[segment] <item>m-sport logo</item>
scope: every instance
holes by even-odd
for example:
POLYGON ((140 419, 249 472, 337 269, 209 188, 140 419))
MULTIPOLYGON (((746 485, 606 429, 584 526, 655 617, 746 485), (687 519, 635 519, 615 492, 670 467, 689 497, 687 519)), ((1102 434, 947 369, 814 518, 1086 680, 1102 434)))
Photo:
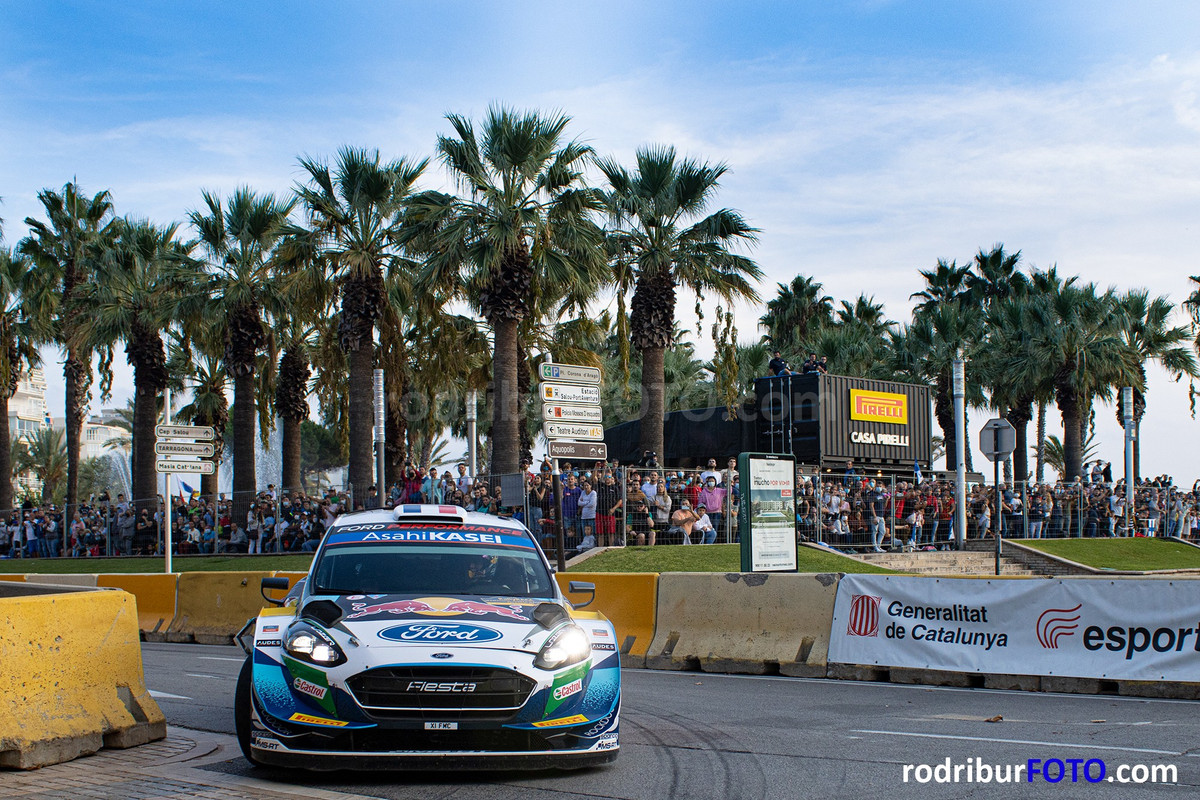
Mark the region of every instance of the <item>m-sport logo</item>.
POLYGON ((1039 616, 1037 624, 1037 633, 1038 641, 1044 649, 1058 649, 1059 641, 1062 637, 1075 635, 1080 617, 1079 611, 1082 605, 1078 603, 1075 607, 1066 609, 1056 608, 1047 609, 1039 616))
POLYGON ((855 594, 851 599, 851 606, 847 629, 848 635, 855 636, 876 637, 878 632, 881 597, 855 594))

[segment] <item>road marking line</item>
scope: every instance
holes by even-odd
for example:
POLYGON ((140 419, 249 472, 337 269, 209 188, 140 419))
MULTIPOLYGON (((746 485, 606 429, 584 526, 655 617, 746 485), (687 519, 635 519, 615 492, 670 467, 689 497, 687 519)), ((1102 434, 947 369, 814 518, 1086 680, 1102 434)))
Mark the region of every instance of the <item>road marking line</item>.
POLYGON ((212 660, 233 662, 237 663, 241 663, 246 660, 243 658, 216 657, 208 656, 200 656, 197 660, 212 660))
POLYGON ((1019 740, 970 736, 876 730, 852 729, 852 733, 861 733, 923 738, 941 739, 1012 744, 1037 745, 1037 746, 1108 750, 1179 756, 1186 754, 1178 751, 1089 744, 1077 744, 1053 741, 1019 740))
POLYGON ((1034 692, 1023 690, 1010 690, 943 686, 920 684, 901 684, 882 681, 862 681, 821 678, 804 678, 788 676, 756 675, 744 675, 656 670, 632 668, 622 668, 622 672, 633 672, 653 674, 667 678, 680 677, 689 679, 698 674, 702 674, 708 679, 722 679, 790 682, 823 684, 840 683, 859 687, 904 689, 914 691, 989 694, 1017 696, 1116 702, 1185 704, 1194 706, 1196 701, 1186 699, 1164 698, 1059 692, 1034 692))
POLYGON ((226 681, 230 679, 229 676, 212 675, 208 674, 185 673, 186 676, 191 677, 214 679, 226 681))
POLYGON ((157 691, 150 689, 148 691, 152 698, 169 699, 192 700, 192 698, 169 693, 157 691))

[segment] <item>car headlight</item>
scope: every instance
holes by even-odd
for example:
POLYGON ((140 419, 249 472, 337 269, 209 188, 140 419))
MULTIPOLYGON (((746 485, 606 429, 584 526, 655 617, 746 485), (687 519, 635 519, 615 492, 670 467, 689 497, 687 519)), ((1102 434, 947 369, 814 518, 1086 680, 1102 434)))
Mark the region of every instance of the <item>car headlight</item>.
POLYGON ((534 661, 534 665, 544 670, 554 670, 580 662, 589 656, 591 651, 590 641, 584 631, 576 625, 570 624, 561 627, 549 636, 534 661))
POLYGON ((284 646, 287 653, 297 659, 322 666, 335 666, 346 661, 346 657, 335 641, 325 632, 307 622, 297 621, 289 627, 284 646))

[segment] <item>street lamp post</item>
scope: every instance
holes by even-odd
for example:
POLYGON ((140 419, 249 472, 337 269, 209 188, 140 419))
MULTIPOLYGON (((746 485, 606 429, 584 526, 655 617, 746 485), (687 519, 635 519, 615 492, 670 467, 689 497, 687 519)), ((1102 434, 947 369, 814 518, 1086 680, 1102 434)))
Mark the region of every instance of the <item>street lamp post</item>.
POLYGON ((965 473, 966 434, 965 429, 965 362, 960 352, 953 362, 953 391, 955 422, 956 494, 956 531, 955 536, 957 548, 961 550, 965 545, 966 516, 965 473))

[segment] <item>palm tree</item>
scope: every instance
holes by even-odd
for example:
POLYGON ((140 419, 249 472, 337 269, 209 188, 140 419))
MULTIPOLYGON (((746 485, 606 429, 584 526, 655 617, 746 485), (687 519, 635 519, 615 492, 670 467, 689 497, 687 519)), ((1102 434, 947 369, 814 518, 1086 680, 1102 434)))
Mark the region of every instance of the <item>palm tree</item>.
POLYGON ((1019 294, 1028 286, 1028 278, 1019 271, 1021 252, 1007 253, 1002 244, 996 244, 991 251, 985 253, 981 248, 975 257, 972 266, 975 271, 966 276, 966 288, 974 301, 989 306, 993 300, 1019 294))
POLYGON ((601 208, 600 194, 583 186, 583 168, 592 148, 563 138, 570 117, 491 107, 478 132, 470 121, 456 114, 447 117, 457 137, 438 137, 437 153, 461 189, 459 196, 429 191, 415 197, 409 207, 412 240, 428 256, 421 283, 447 295, 466 298, 488 322, 493 334, 492 381, 492 475, 518 471, 521 422, 518 367, 518 330, 530 313, 531 299, 578 285, 597 286, 606 267, 603 235, 590 216, 601 208))
POLYGON ((191 401, 176 411, 175 418, 193 425, 213 427, 216 469, 213 473, 201 476, 201 495, 217 503, 219 473, 223 457, 225 433, 229 418, 226 390, 228 383, 228 376, 224 362, 224 335, 222 326, 214 326, 201 315, 179 317, 181 335, 173 336, 168 363, 171 372, 180 376, 191 392, 191 401))
POLYGON ((809 339, 821 325, 831 322, 833 318, 833 298, 822 294, 822 284, 807 276, 798 275, 788 284, 778 284, 778 294, 766 303, 767 312, 759 319, 759 325, 768 331, 763 337, 764 341, 775 348, 784 349, 809 339))
POLYGON ((261 369, 259 353, 268 343, 268 327, 262 316, 290 314, 289 299, 273 267, 272 258, 289 214, 294 206, 293 200, 277 200, 273 194, 259 195, 248 188, 240 188, 224 207, 220 199, 207 192, 202 193, 206 211, 192 211, 188 218, 198 233, 200 246, 207 256, 207 273, 180 305, 179 317, 197 317, 223 332, 225 367, 233 379, 233 518, 243 520, 258 488, 255 461, 255 423, 258 416, 257 382, 261 369))
POLYGON ((1110 391, 1111 387, 1133 385, 1142 388, 1137 351, 1121 338, 1116 297, 1111 293, 1097 294, 1095 284, 1063 286, 1059 291, 1035 299, 1031 305, 1031 319, 1035 333, 1030 344, 1030 352, 1034 370, 1053 375, 1056 401, 1062 415, 1066 478, 1082 474, 1082 451, 1083 427, 1090 414, 1090 399, 1110 391))
MULTIPOLYGON (((79 350, 101 350, 102 370, 110 363, 113 344, 124 341, 127 360, 134 370, 134 407, 132 441, 132 499, 139 509, 157 510, 155 435, 160 397, 169 382, 163 333, 170 325, 180 289, 181 273, 171 267, 187 257, 189 246, 175 241, 177 225, 157 226, 145 221, 121 220, 114 245, 98 272, 96 281, 88 286, 83 297, 90 312, 77 329, 79 350)), ((106 374, 105 385, 111 380, 106 374)))
POLYGON ((641 449, 662 453, 665 408, 664 355, 674 342, 676 290, 681 284, 699 296, 714 295, 727 303, 739 299, 758 300, 758 294, 747 279, 758 280, 763 273, 748 257, 735 254, 730 248, 755 242, 757 232, 737 212, 724 208, 697 220, 710 204, 728 167, 723 164, 711 165, 690 159, 678 159, 673 147, 643 147, 636 153, 636 170, 632 173, 611 158, 596 162, 607 180, 606 204, 621 251, 628 256, 636 276, 630 316, 631 340, 641 356, 641 386, 646 410, 641 423, 641 449))
MULTIPOLYGON (((1178 381, 1185 375, 1193 379, 1200 376, 1196 359, 1188 348, 1193 335, 1188 325, 1170 326, 1169 321, 1175 306, 1166 296, 1150 298, 1147 290, 1131 290, 1117 299, 1120 318, 1119 336, 1138 354, 1137 370, 1141 385, 1134 385, 1133 412, 1135 434, 1133 442, 1133 479, 1138 480, 1140 469, 1140 424, 1146 408, 1145 388, 1146 382, 1145 365, 1147 361, 1156 361, 1178 381)), ((1117 419, 1123 424, 1124 415, 1123 396, 1118 392, 1117 419)))
POLYGON ((402 205, 428 163, 424 160, 414 163, 404 159, 383 163, 378 152, 346 147, 339 150, 333 167, 314 159, 300 159, 300 164, 308 176, 308 182, 295 188, 307 216, 307 226, 288 225, 280 261, 286 265, 299 265, 310 274, 302 279, 311 285, 327 281, 340 287, 340 316, 338 320, 338 342, 348 362, 349 481, 356 491, 364 493, 373 482, 372 435, 374 412, 370 388, 375 361, 374 332, 385 302, 384 271, 401 252, 397 242, 400 233, 402 205))
POLYGON ((0 509, 13 509, 13 465, 11 459, 12 442, 8 422, 8 402, 17 389, 23 367, 36 367, 41 361, 37 346, 44 340, 35 333, 30 319, 36 313, 31 306, 33 299, 28 292, 31 266, 29 260, 6 249, 0 249, 0 421, 0 486, 0 509))
POLYGON ((938 259, 935 269, 918 271, 926 282, 926 289, 910 295, 910 299, 922 298, 922 302, 913 309, 915 313, 923 312, 943 303, 959 301, 968 289, 968 279, 971 274, 971 265, 959 267, 955 261, 947 262, 943 259, 938 259))
POLYGON ((78 327, 85 321, 88 310, 80 301, 80 294, 92 279, 112 234, 112 198, 106 190, 88 198, 80 193, 78 184, 72 182, 65 185, 61 193, 46 189, 37 195, 47 215, 47 222, 25 218, 31 234, 18 244, 18 251, 29 257, 37 268, 40 289, 53 295, 52 302, 45 303, 43 322, 52 329, 55 341, 64 349, 66 469, 65 527, 70 528, 78 498, 78 467, 80 455, 80 438, 90 398, 92 352, 77 347, 78 327))
MULTIPOLYGON (((1044 449, 1046 464, 1058 472, 1061 480, 1070 480, 1076 473, 1071 473, 1066 467, 1064 443, 1056 435, 1050 435, 1046 440, 1044 449)), ((1094 432, 1089 431, 1082 443, 1082 462, 1092 461, 1098 454, 1098 444, 1095 440, 1094 432)))
POLYGON ((20 441, 15 454, 15 469, 17 473, 31 472, 41 484, 41 504, 50 504, 67 473, 67 453, 65 448, 63 431, 46 427, 25 434, 20 441))
MULTIPOLYGON (((982 326, 982 316, 978 308, 969 304, 943 303, 915 315, 912 322, 901 331, 890 335, 895 374, 913 382, 933 384, 934 389, 935 415, 942 430, 948 471, 956 468, 956 436, 953 401, 953 362, 957 358, 973 359, 979 346, 982 326)), ((977 407, 983 403, 983 394, 978 370, 968 369, 966 373, 966 405, 977 407)), ((971 468, 971 447, 966 447, 966 469, 971 468)))

